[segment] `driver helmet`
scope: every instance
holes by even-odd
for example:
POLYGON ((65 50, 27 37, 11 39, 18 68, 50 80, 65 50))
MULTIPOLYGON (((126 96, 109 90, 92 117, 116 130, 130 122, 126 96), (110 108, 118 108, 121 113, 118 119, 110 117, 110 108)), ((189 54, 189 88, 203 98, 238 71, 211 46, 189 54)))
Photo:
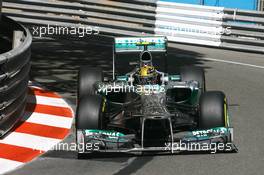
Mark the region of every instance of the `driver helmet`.
POLYGON ((140 58, 140 63, 139 76, 139 80, 140 84, 157 84, 157 76, 158 76, 155 68, 152 64, 152 56, 150 52, 146 51, 145 51, 141 53, 140 58))

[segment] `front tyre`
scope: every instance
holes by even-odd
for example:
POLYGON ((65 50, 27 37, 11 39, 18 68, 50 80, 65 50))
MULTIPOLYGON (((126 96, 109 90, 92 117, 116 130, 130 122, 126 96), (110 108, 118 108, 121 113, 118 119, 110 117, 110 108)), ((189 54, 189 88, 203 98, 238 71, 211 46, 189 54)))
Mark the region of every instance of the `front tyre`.
POLYGON ((87 95, 86 97, 81 99, 78 104, 77 109, 75 125, 76 129, 76 141, 78 148, 78 158, 82 158, 86 151, 85 148, 86 144, 85 140, 85 136, 84 130, 87 129, 100 129, 98 130, 104 129, 104 116, 103 116, 105 108, 105 102, 101 96, 97 95, 87 95))
POLYGON ((88 95, 80 101, 77 107, 76 124, 76 128, 79 129, 102 129, 103 125, 103 113, 105 106, 104 101, 102 97, 98 95, 88 95))
POLYGON ((82 100, 80 99, 88 95, 92 95, 96 94, 96 91, 95 86, 94 88, 96 82, 102 82, 103 80, 103 76, 102 69, 98 68, 91 67, 87 66, 81 66, 79 71, 78 78, 78 101, 82 100))
POLYGON ((227 106, 226 97, 224 93, 220 91, 210 91, 202 94, 200 98, 200 114, 198 124, 199 129, 206 129, 218 127, 228 127, 229 122, 228 119, 227 110, 227 106))

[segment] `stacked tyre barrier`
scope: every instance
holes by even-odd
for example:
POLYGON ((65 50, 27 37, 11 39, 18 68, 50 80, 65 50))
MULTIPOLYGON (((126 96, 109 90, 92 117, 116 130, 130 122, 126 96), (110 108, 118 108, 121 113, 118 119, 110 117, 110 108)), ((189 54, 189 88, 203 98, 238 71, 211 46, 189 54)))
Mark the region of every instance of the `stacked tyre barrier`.
POLYGON ((31 45, 32 39, 30 32, 20 24, 11 19, 6 17, 3 15, 1 19, 0 28, 1 49, 0 58, 0 138, 4 135, 15 125, 19 122, 21 118, 24 111, 27 97, 28 89, 28 79, 30 68, 31 45))

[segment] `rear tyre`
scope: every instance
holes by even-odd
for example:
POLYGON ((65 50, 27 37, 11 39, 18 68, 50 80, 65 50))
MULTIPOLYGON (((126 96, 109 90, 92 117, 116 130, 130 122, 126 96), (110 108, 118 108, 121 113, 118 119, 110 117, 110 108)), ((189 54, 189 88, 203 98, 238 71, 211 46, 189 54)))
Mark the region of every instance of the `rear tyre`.
POLYGON ((206 92, 201 96, 200 101, 200 114, 198 124, 199 129, 206 129, 218 127, 228 127, 228 123, 227 108, 226 98, 224 93, 220 91, 209 91, 211 92, 206 92))
POLYGON ((205 78, 205 74, 203 68, 198 67, 186 66, 185 67, 181 67, 180 69, 181 81, 189 81, 193 80, 198 82, 202 92, 205 92, 206 91, 205 78))
POLYGON ((98 82, 102 82, 103 80, 103 76, 102 69, 98 68, 91 67, 87 66, 83 66, 81 67, 80 68, 78 78, 78 101, 80 101, 82 97, 84 97, 88 95, 92 95, 96 93, 96 89, 94 87, 95 83, 98 82))

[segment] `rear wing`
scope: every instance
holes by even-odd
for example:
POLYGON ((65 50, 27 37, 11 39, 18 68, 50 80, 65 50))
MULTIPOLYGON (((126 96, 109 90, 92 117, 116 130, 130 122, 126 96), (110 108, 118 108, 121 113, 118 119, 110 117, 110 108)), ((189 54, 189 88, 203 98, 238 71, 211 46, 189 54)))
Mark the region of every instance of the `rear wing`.
POLYGON ((113 54, 113 81, 115 78, 115 63, 116 55, 119 53, 140 53, 145 50, 147 50, 151 52, 160 53, 164 53, 166 57, 167 55, 167 38, 163 36, 148 36, 144 37, 118 37, 114 39, 113 54))
POLYGON ((142 52, 145 48, 147 45, 147 50, 151 52, 167 52, 167 38, 162 36, 153 36, 151 37, 119 37, 115 38, 114 49, 114 53, 124 53, 128 52, 129 53, 134 52, 138 52, 138 53, 142 52))

